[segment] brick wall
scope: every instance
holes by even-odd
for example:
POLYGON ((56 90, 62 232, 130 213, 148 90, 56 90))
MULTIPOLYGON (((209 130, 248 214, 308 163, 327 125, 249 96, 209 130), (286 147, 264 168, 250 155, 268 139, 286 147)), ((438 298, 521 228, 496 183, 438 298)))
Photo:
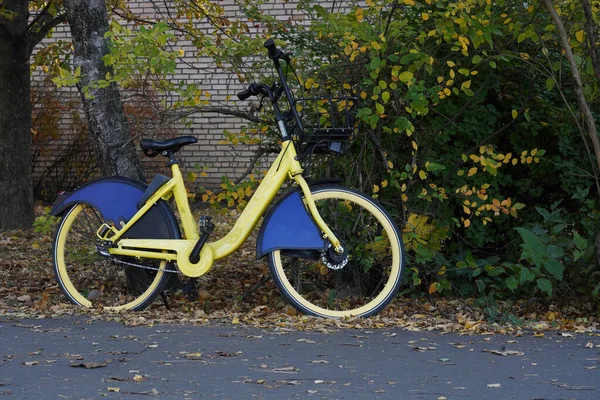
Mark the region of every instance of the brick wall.
MULTIPOLYGON (((181 135, 192 135, 198 138, 198 144, 186 147, 180 153, 184 168, 189 171, 197 164, 204 167, 208 175, 199 179, 199 184, 206 187, 214 187, 220 182, 222 174, 233 178, 239 177, 248 168, 253 152, 246 146, 233 147, 220 144, 224 138, 222 133, 225 129, 236 133, 244 123, 241 118, 213 113, 198 113, 190 117, 191 125, 176 124, 157 126, 156 121, 152 121, 150 113, 144 114, 144 110, 129 103, 126 107, 131 107, 139 114, 139 136, 148 137, 153 135, 171 137, 181 135)), ((211 92, 211 101, 220 105, 232 106, 237 98, 235 94, 244 88, 235 77, 216 67, 210 59, 202 58, 197 60, 191 43, 180 41, 177 46, 185 50, 185 56, 177 67, 177 72, 172 78, 176 81, 201 82, 203 89, 211 92)), ((68 133, 73 131, 73 121, 68 112, 64 112, 59 124, 62 131, 67 133, 57 138, 49 145, 45 145, 45 153, 35 165, 34 177, 39 178, 44 170, 54 161, 52 157, 63 152, 71 140, 68 133)), ((278 19, 295 23, 303 23, 304 15, 296 11, 297 1, 274 0, 262 6, 265 13, 275 15, 278 19)), ((148 1, 136 0, 132 8, 136 14, 151 20, 155 17, 156 11, 148 1)), ((235 0, 221 0, 218 4, 224 8, 226 16, 230 18, 245 18, 235 0)), ((71 102, 80 104, 79 95, 73 88, 59 89, 59 95, 65 99, 64 103, 71 102)), ((148 172, 148 180, 157 170, 161 171, 162 160, 149 160, 141 155, 148 172)), ((41 46, 52 40, 68 39, 69 34, 68 25, 57 26, 52 39, 45 39, 41 46)), ((250 26, 251 35, 260 33, 261 26, 250 26)), ((210 33, 210 28, 206 22, 198 23, 210 33)), ((34 84, 41 85, 40 76, 35 75, 34 84)), ((332 2, 321 2, 325 6, 331 6, 332 2)))

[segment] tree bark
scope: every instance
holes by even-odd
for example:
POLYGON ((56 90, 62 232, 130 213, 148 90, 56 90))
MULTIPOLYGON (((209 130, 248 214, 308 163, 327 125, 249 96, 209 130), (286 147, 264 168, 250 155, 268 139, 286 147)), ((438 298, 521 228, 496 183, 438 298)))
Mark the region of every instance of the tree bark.
POLYGON ((102 57, 108 54, 108 46, 104 36, 108 29, 108 19, 106 5, 104 0, 64 0, 63 3, 70 28, 74 50, 74 68, 81 68, 81 78, 78 86, 83 102, 84 110, 88 120, 89 134, 93 146, 97 149, 103 175, 118 175, 138 179, 143 179, 143 174, 138 155, 136 151, 124 113, 119 92, 115 84, 102 88, 94 88, 94 84, 100 79, 104 79, 107 73, 112 71, 104 65, 102 57), (83 87, 88 89, 88 94, 84 93, 83 87))
POLYGON ((596 125, 588 103, 585 98, 583 91, 583 87, 581 79, 573 53, 570 46, 569 39, 561 19, 554 8, 552 0, 544 0, 544 3, 550 14, 556 27, 567 59, 569 63, 571 72, 575 82, 575 92, 579 107, 588 129, 588 134, 592 143, 593 148, 596 159, 598 169, 600 172, 600 139, 599 139, 596 125))
POLYGON ((600 34, 598 25, 595 23, 591 4, 589 0, 581 0, 582 6, 584 12, 585 20, 584 28, 585 28, 588 53, 591 59, 594 73, 600 84, 600 52, 597 44, 600 39, 600 34))
POLYGON ((29 45, 26 35, 29 14, 26 1, 3 1, 4 8, 16 14, 11 20, 0 18, 0 231, 30 227, 34 219, 31 171, 31 125, 29 45))

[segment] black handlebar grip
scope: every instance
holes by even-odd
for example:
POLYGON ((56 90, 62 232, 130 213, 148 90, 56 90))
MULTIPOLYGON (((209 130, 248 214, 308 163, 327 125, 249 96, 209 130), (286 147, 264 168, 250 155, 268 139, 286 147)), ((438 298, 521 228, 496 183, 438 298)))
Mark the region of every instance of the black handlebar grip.
POLYGON ((270 38, 265 41, 264 46, 264 47, 268 49, 268 55, 271 59, 275 59, 278 55, 278 50, 272 38, 270 38))
POLYGON ((245 100, 252 96, 253 94, 252 90, 249 88, 239 93, 238 92, 237 96, 239 100, 245 100))

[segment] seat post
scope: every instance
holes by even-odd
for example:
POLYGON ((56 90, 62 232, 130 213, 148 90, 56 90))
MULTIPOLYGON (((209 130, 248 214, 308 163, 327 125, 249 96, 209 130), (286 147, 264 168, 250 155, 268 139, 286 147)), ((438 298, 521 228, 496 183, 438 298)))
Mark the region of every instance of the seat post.
POLYGON ((169 159, 167 166, 169 166, 169 167, 173 165, 179 164, 179 162, 175 157, 175 152, 171 151, 164 151, 163 150, 162 155, 168 157, 169 159))

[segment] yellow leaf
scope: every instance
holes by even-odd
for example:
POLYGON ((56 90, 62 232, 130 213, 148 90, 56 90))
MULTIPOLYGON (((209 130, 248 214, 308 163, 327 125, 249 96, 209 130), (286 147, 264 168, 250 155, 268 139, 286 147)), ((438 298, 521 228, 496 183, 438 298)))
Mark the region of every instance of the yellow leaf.
POLYGON ((434 282, 430 285, 429 290, 429 294, 432 294, 436 292, 437 290, 437 282, 434 282))
POLYGON ((470 208, 467 208, 469 207, 463 205, 463 211, 467 214, 471 214, 471 212, 470 208))
POLYGON ((517 164, 518 163, 518 159, 517 158, 513 158, 512 160, 512 164, 513 166, 517 164))
POLYGON ((470 80, 463 82, 461 86, 461 89, 465 89, 466 87, 466 89, 470 88, 471 82, 471 80, 470 80))
POLYGON ((415 1, 413 0, 403 0, 404 4, 409 5, 415 5, 415 1))
POLYGON ((427 19, 428 21, 429 17, 428 13, 422 13, 422 19, 426 21, 427 19))
POLYGON ((477 172, 477 167, 473 167, 469 169, 468 174, 469 177, 475 175, 477 172))
POLYGON ((584 32, 583 30, 579 30, 575 35, 578 42, 581 43, 584 41, 584 32))
POLYGON ((366 99, 367 95, 368 94, 364 91, 363 90, 360 94, 360 96, 363 100, 366 99))
POLYGON ((384 188, 388 186, 388 182, 389 181, 385 180, 381 182, 381 186, 384 188))
POLYGON ((441 270, 440 271, 439 270, 437 274, 440 276, 444 275, 446 272, 446 266, 442 266, 441 270))
POLYGON ((412 141, 412 147, 415 149, 413 150, 418 150, 418 144, 414 141, 412 141))
POLYGON ((464 226, 465 228, 470 226, 471 222, 469 219, 466 219, 464 222, 464 226))
POLYGON ((517 110, 515 110, 513 109, 511 113, 512 114, 512 118, 515 119, 517 118, 518 114, 517 110))
POLYGON ((377 193, 379 190, 379 186, 375 184, 373 186, 373 193, 377 193))
POLYGON ((355 13, 357 21, 362 21, 364 19, 363 12, 362 8, 357 8, 355 13))
POLYGON ((232 320, 232 324, 239 324, 240 322, 238 317, 234 317, 232 320))
POLYGON ((202 197, 202 201, 204 202, 208 201, 209 196, 207 194, 203 194, 202 197))
POLYGON ((388 160, 387 163, 389 169, 393 169, 394 165, 392 161, 388 160))
POLYGON ((377 50, 380 50, 381 49, 381 45, 377 42, 376 41, 372 41, 371 43, 371 47, 377 50))
POLYGON ((447 61, 447 65, 451 68, 455 66, 456 64, 452 61, 447 61))
POLYGON ((419 175, 420 179, 424 180, 425 179, 427 178, 427 173, 426 175, 425 171, 421 170, 420 172, 419 170, 419 175))
POLYGON ((108 391, 111 392, 119 392, 120 390, 120 388, 116 387, 108 387, 108 391))

